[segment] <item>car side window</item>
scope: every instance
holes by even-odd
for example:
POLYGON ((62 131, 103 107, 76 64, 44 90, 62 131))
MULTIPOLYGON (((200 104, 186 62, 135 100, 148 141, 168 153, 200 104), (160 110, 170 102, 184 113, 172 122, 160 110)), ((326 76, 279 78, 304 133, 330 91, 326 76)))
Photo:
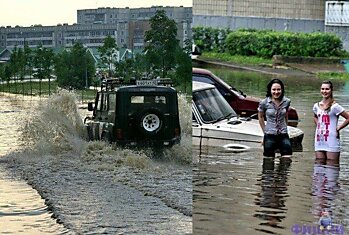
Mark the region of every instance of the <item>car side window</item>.
POLYGON ((214 81, 213 81, 208 77, 204 76, 200 76, 193 74, 192 79, 194 81, 202 82, 210 84, 215 85, 214 81))

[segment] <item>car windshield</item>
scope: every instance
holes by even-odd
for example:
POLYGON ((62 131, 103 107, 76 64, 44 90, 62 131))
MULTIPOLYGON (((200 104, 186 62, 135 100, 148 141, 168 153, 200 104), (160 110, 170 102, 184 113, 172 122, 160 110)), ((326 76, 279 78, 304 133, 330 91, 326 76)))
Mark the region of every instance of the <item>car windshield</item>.
POLYGON ((210 123, 219 121, 227 118, 236 117, 237 115, 224 98, 218 91, 217 89, 204 89, 206 90, 201 90, 193 93, 193 100, 204 122, 210 123))

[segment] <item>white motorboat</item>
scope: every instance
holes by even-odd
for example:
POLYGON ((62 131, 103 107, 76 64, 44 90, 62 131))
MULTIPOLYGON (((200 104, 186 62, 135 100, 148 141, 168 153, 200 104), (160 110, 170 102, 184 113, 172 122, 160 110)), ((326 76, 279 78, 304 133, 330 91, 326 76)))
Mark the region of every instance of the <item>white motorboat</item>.
MULTIPOLYGON (((245 151, 251 148, 261 148, 264 134, 261 128, 260 128, 258 120, 250 118, 239 118, 235 112, 215 87, 215 86, 205 83, 197 82, 193 81, 192 116, 192 137, 193 145, 198 146, 202 146, 221 147, 228 151, 238 152, 245 151)), ((294 152, 302 150, 302 142, 304 134, 300 129, 288 126, 288 131, 294 152)))

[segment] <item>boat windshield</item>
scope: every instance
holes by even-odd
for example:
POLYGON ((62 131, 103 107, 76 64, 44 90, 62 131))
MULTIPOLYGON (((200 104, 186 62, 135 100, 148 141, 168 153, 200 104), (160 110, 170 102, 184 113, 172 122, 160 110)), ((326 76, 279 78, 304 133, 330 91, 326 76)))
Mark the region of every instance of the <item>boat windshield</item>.
POLYGON ((201 90, 193 93, 193 100, 200 113, 201 116, 204 122, 211 123, 230 118, 237 117, 237 115, 217 89, 208 89, 204 90, 201 90))

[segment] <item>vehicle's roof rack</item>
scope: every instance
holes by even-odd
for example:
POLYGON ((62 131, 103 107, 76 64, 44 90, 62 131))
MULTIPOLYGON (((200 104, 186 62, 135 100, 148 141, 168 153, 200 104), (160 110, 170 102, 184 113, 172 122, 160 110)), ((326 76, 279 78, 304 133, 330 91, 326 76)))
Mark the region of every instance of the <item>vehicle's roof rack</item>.
POLYGON ((101 89, 102 90, 109 91, 114 90, 114 89, 119 87, 132 85, 143 86, 161 86, 172 87, 173 83, 171 79, 169 78, 162 78, 150 79, 140 80, 132 79, 129 81, 124 81, 124 79, 120 78, 109 78, 102 80, 101 89))

